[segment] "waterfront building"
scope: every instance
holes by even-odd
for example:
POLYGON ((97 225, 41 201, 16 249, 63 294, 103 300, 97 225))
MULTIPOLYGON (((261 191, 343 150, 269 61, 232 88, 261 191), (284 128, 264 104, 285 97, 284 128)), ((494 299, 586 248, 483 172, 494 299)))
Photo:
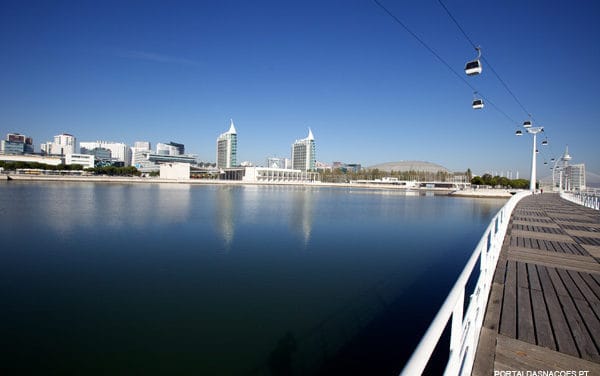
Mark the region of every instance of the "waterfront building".
POLYGON ((183 144, 176 143, 172 142, 171 142, 167 144, 163 143, 158 143, 156 146, 156 154, 163 155, 175 156, 178 155, 184 155, 185 153, 184 154, 185 149, 183 144))
POLYGON ((190 180, 190 163, 182 163, 176 162, 174 163, 164 163, 160 164, 160 175, 159 175, 161 179, 184 180, 190 180))
POLYGON ((95 159, 94 155, 86 154, 76 154, 72 153, 65 156, 65 165, 72 165, 76 164, 81 165, 85 168, 95 168, 95 159))
POLYGON ((131 147, 131 152, 132 160, 131 165, 137 167, 141 162, 144 159, 143 154, 145 151, 146 153, 151 152, 151 143, 146 141, 136 141, 133 147, 131 147))
POLYGON ((33 140, 32 138, 22 134, 16 133, 8 133, 5 140, 0 143, 0 152, 7 154, 30 154, 34 153, 33 140))
POLYGON ((292 151, 291 155, 292 163, 292 169, 304 171, 316 171, 316 150, 314 137, 312 132, 309 127, 309 132, 307 137, 303 139, 295 141, 292 146, 292 151))
POLYGON ((51 165, 57 166, 63 163, 63 159, 59 157, 41 156, 42 155, 28 154, 13 155, 5 154, 0 154, 0 160, 7 162, 26 162, 30 163, 33 162, 51 165))
POLYGON ((290 158, 272 157, 268 157, 266 161, 266 166, 270 168, 276 168, 291 169, 292 167, 290 158))
POLYGON ((129 146, 123 143, 103 141, 97 141, 93 142, 81 142, 80 144, 81 154, 88 154, 95 149, 105 149, 110 150, 112 160, 123 162, 124 166, 131 166, 131 150, 129 146))
POLYGON ((585 165, 583 164, 576 164, 570 165, 569 163, 572 159, 569 153, 568 146, 567 144, 564 154, 553 168, 553 184, 555 188, 558 181, 558 188, 566 190, 582 190, 586 188, 585 165))
POLYGON ((222 180, 241 181, 247 183, 267 183, 274 184, 297 183, 315 183, 320 181, 320 175, 316 172, 296 170, 296 169, 275 168, 265 167, 239 167, 235 168, 221 169, 219 175, 219 179, 222 180))
POLYGON ((147 141, 136 141, 133 147, 137 149, 144 150, 151 150, 151 143, 147 141))
POLYGON ((70 134, 65 133, 58 135, 54 136, 54 141, 41 144, 41 150, 42 154, 47 155, 59 155, 63 156, 68 154, 72 154, 76 153, 76 138, 70 134))
POLYGON ((216 152, 217 168, 229 168, 237 166, 237 132, 234 125, 233 120, 231 120, 229 130, 218 137, 216 143, 216 152))
POLYGON ((312 183, 320 181, 319 174, 315 172, 305 171, 294 169, 260 167, 246 167, 244 173, 242 180, 243 182, 252 183, 312 183))
POLYGON ((0 143, 0 152, 3 154, 24 154, 25 146, 25 144, 20 142, 16 142, 5 140, 1 140, 0 143))
POLYGON ((150 151, 137 151, 135 157, 136 164, 132 165, 142 172, 153 172, 160 171, 162 163, 182 163, 190 165, 198 163, 195 155, 168 155, 153 153, 150 151))
POLYGON ((574 164, 570 165, 565 169, 566 183, 565 187, 569 190, 585 190, 586 188, 585 168, 585 164, 574 164))

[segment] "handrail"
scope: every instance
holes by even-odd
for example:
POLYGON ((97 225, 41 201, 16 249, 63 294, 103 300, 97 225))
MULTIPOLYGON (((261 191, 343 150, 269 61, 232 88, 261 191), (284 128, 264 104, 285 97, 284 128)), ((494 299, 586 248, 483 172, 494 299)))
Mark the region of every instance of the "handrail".
POLYGON ((425 369, 440 339, 448 321, 452 318, 450 345, 450 354, 444 375, 470 375, 477 345, 493 276, 498 258, 507 229, 511 214, 518 202, 532 193, 528 191, 516 193, 499 211, 491 221, 462 272, 429 327, 402 371, 400 376, 408 376, 421 375, 425 369), (466 285, 479 258, 480 260, 480 274, 463 319, 463 311, 466 285))
POLYGON ((564 199, 583 206, 596 210, 600 210, 600 195, 599 190, 589 190, 587 191, 561 192, 560 196, 564 199))

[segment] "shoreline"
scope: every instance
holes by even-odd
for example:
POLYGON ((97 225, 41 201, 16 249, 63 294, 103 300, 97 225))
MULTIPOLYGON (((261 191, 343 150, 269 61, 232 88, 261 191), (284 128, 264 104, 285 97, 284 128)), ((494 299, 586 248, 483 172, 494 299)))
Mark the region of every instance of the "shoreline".
POLYGON ((32 176, 0 174, 0 181, 35 181, 105 183, 144 184, 177 184, 200 185, 269 186, 287 186, 320 187, 349 188, 364 190, 372 190, 404 192, 408 195, 418 195, 422 193, 431 193, 439 195, 446 195, 452 197, 493 198, 508 198, 512 196, 508 190, 500 189, 483 189, 458 191, 454 189, 444 188, 408 188, 401 186, 384 186, 377 184, 329 183, 316 182, 310 183, 284 182, 254 182, 250 183, 246 182, 229 180, 171 179, 132 177, 102 176, 62 176, 58 175, 50 176, 32 176))

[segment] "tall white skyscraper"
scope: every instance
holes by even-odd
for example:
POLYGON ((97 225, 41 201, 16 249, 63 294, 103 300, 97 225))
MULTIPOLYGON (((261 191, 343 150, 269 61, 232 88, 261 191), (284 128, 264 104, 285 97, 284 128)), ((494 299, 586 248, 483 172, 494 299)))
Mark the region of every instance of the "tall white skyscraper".
POLYGON ((303 139, 295 141, 292 147, 292 168, 297 170, 306 171, 316 171, 316 150, 314 137, 312 132, 309 127, 309 132, 307 137, 303 139))
POLYGON ((216 168, 228 168, 237 166, 237 132, 234 125, 233 120, 231 120, 229 130, 218 137, 216 143, 216 168))

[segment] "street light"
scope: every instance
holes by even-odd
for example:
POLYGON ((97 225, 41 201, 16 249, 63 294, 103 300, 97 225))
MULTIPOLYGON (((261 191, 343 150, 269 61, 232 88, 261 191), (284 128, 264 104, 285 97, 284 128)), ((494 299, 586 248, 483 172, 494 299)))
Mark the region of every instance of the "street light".
MULTIPOLYGON (((544 127, 532 127, 531 121, 525 121, 523 125, 527 133, 533 134, 532 160, 531 165, 530 191, 535 192, 536 186, 536 153, 537 155, 536 138, 537 134, 544 131, 544 127)), ((521 135, 518 132, 517 135, 521 135)))

